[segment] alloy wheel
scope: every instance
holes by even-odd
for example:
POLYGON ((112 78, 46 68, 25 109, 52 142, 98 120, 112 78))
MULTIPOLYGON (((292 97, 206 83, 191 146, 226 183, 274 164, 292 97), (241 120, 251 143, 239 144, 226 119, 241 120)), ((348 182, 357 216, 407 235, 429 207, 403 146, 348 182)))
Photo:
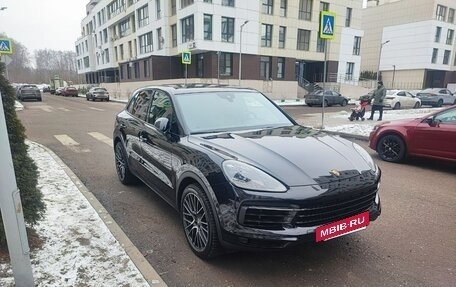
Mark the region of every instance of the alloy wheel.
POLYGON ((185 195, 183 199, 182 208, 182 216, 185 233, 187 238, 193 249, 200 252, 204 251, 209 241, 209 225, 207 217, 203 203, 200 197, 195 193, 192 192, 185 195))
POLYGON ((115 154, 115 159, 116 169, 118 176, 121 181, 123 181, 125 180, 126 168, 126 163, 125 158, 123 153, 122 148, 120 144, 118 144, 116 145, 115 154))
POLYGON ((383 160, 391 162, 397 162, 401 161, 404 157, 405 153, 405 147, 403 142, 398 136, 394 135, 387 135, 380 140, 377 149, 378 154, 383 160))

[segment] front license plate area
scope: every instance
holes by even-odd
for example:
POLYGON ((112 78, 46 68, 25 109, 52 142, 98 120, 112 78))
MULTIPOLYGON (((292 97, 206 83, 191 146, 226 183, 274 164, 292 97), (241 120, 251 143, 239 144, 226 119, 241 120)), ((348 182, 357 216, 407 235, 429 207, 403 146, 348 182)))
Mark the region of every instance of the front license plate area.
POLYGON ((365 229, 369 224, 369 210, 360 214, 349 217, 332 223, 321 226, 316 229, 316 242, 325 241, 351 233, 365 229))

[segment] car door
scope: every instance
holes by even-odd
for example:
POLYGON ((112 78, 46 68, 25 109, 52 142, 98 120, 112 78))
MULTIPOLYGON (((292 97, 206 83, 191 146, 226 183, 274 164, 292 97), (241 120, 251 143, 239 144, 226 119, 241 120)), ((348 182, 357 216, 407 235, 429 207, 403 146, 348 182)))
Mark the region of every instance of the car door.
POLYGON ((426 120, 422 121, 414 130, 411 142, 413 142, 413 148, 409 153, 417 154, 456 159, 456 108, 442 111, 433 117, 433 123, 430 123, 426 120))
POLYGON ((451 104, 453 103, 452 98, 452 96, 450 92, 446 89, 441 89, 439 92, 440 96, 441 95, 443 99, 443 103, 446 104, 451 104))
POLYGON ((156 89, 153 94, 153 99, 148 113, 147 120, 140 134, 142 150, 143 165, 147 173, 146 182, 150 187, 154 189, 166 200, 174 206, 175 200, 175 175, 172 169, 172 165, 173 149, 175 144, 167 134, 160 130, 154 125, 157 119, 162 118, 167 118, 169 127, 173 121, 174 113, 170 96, 164 90, 156 89))

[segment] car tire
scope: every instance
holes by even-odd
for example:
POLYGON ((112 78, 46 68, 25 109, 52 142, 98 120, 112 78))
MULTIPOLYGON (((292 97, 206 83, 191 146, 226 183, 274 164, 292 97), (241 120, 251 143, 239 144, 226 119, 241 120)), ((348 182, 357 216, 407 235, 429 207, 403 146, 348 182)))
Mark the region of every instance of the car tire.
POLYGON ((397 110, 401 108, 401 104, 398 102, 396 102, 393 108, 393 110, 397 110))
POLYGON ((222 253, 222 249, 218 237, 215 219, 209 200, 206 194, 198 185, 190 184, 184 190, 182 196, 180 205, 182 225, 187 242, 194 254, 203 259, 210 259, 222 253))
POLYGON ((37 101, 41 102, 42 100, 41 96, 40 98, 37 98, 37 101))
POLYGON ((116 143, 114 152, 115 154, 115 165, 117 174, 119 179, 121 183, 125 185, 129 185, 133 184, 137 182, 137 178, 131 172, 129 168, 128 163, 126 158, 126 154, 123 146, 121 142, 120 141, 116 143))
POLYGON ((443 103, 443 101, 441 98, 439 101, 438 99, 437 107, 442 107, 443 103))
POLYGON ((418 102, 416 102, 414 106, 414 109, 417 109, 421 107, 420 103, 418 102))
POLYGON ((397 163, 402 161, 405 157, 406 151, 406 147, 404 141, 399 136, 392 134, 388 134, 381 137, 378 142, 376 150, 381 159, 388 162, 392 162, 397 163))
POLYGON ((346 106, 348 104, 347 100, 343 100, 341 104, 342 107, 346 106))

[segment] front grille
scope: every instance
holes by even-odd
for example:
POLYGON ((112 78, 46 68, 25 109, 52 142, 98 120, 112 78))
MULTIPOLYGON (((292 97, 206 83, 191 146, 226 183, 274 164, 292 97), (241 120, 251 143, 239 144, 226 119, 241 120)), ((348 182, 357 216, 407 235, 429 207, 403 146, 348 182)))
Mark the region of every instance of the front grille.
POLYGON ((254 228, 272 230, 280 230, 286 227, 290 228, 297 227, 312 227, 330 223, 358 214, 369 209, 375 201, 376 189, 373 189, 359 194, 355 197, 340 199, 317 203, 305 203, 305 207, 298 208, 276 207, 263 206, 254 204, 245 204, 240 208, 239 219, 240 223, 245 226, 254 228))

